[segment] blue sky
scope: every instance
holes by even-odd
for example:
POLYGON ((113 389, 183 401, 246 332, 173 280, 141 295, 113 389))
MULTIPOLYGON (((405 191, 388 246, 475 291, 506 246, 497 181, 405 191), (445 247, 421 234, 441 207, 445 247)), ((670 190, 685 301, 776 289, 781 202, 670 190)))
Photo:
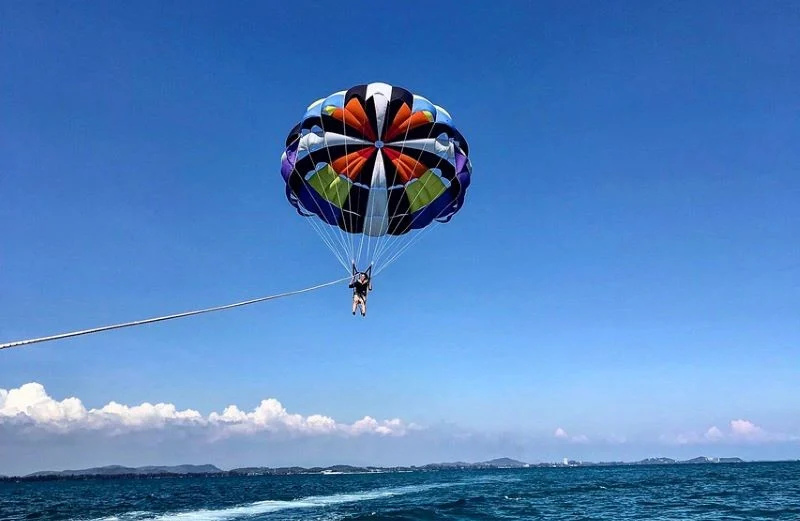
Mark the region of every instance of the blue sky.
MULTIPOLYGON (((313 100, 370 80, 401 85, 447 108, 470 145, 474 172, 466 206, 450 223, 433 231, 377 280, 367 321, 349 316, 350 295, 344 286, 224 313, 4 351, 0 361, 0 389, 12 390, 36 381, 55 402, 77 396, 85 408, 165 402, 208 415, 231 404, 250 412, 265 398, 277 398, 290 413, 326 415, 347 426, 366 416, 422 426, 390 441, 336 438, 338 456, 356 459, 374 442, 374 460, 465 459, 514 454, 532 460, 575 455, 620 457, 742 451, 753 457, 800 457, 800 319, 800 123, 798 10, 789 3, 698 3, 643 5, 638 2, 463 5, 455 2, 406 2, 400 7, 314 2, 293 5, 138 2, 135 7, 88 1, 79 5, 6 3, 0 7, 0 238, 0 340, 7 341, 208 306, 304 287, 338 277, 341 269, 320 240, 285 201, 278 165, 285 136, 313 100), (690 440, 716 425, 734 443, 732 421, 742 419, 761 430, 735 447, 695 447, 690 440), (493 440, 449 442, 458 432, 493 440)), ((265 440, 193 446, 199 459, 267 465, 284 455, 289 463, 314 464, 326 453, 290 444, 253 456, 242 447, 265 440)), ((121 461, 132 456, 103 437, 102 450, 66 453, 70 441, 46 443, 53 465, 121 461)), ((40 463, 7 442, 11 473, 40 463)), ((170 453, 166 441, 140 456, 146 463, 170 453)))

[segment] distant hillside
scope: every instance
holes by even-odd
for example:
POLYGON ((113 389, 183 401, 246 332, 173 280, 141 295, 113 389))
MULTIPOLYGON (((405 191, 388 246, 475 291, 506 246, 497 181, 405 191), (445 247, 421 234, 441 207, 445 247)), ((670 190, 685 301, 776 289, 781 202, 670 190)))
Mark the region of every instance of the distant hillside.
POLYGON ((377 467, 360 467, 348 465, 334 465, 327 467, 314 467, 308 468, 295 466, 291 467, 244 467, 231 469, 227 474, 234 475, 281 475, 304 474, 343 474, 366 473, 388 472, 405 470, 406 472, 413 469, 409 467, 391 467, 387 468, 377 467))
POLYGON ((665 457, 648 458, 635 462, 624 462, 620 461, 606 462, 577 461, 569 460, 564 463, 540 464, 530 466, 547 466, 554 467, 563 466, 576 467, 599 466, 618 466, 641 465, 676 465, 707 464, 730 463, 744 463, 745 461, 737 457, 718 458, 701 456, 687 460, 677 460, 665 457))
POLYGON ((692 459, 683 461, 680 463, 693 464, 704 463, 708 463, 713 462, 710 458, 701 456, 701 457, 692 458, 692 459))
POLYGON ((439 468, 443 469, 458 468, 469 468, 474 464, 465 462, 457 461, 459 462, 445 462, 428 464, 423 466, 423 468, 439 468))
POLYGON ((230 474, 237 475, 254 475, 277 474, 300 474, 307 470, 301 467, 295 467, 281 467, 277 468, 263 467, 249 467, 235 468, 229 471, 230 474))
MULTIPOLYGON (((635 465, 660 465, 703 464, 728 463, 745 463, 742 459, 737 457, 719 458, 701 456, 687 460, 677 460, 665 457, 648 458, 631 464, 635 465)), ((607 465, 607 463, 592 463, 583 462, 581 466, 594 465, 607 465)), ((614 462, 613 465, 629 465, 632 463, 614 462)))
POLYGON ((742 463, 745 461, 737 457, 727 458, 713 458, 702 456, 688 460, 679 462, 679 463, 690 464, 719 463, 742 463))
POLYGON ((76 470, 50 471, 38 472, 19 478, 0 476, 2 480, 17 479, 45 480, 52 479, 64 479, 88 477, 108 477, 178 475, 209 475, 232 476, 273 475, 377 473, 392 472, 430 472, 456 470, 524 468, 533 467, 580 467, 603 466, 656 465, 707 464, 730 463, 745 463, 739 457, 714 458, 702 456, 683 461, 665 457, 649 458, 635 462, 592 462, 567 460, 556 463, 540 463, 530 464, 509 458, 500 458, 482 462, 472 463, 458 461, 428 464, 423 466, 365 467, 346 465, 336 465, 325 467, 243 467, 224 471, 211 464, 199 465, 156 466, 130 467, 115 465, 76 470))
POLYGON ((135 475, 170 474, 205 474, 222 473, 222 470, 213 465, 207 464, 205 465, 150 466, 138 467, 127 467, 118 465, 114 465, 76 470, 48 471, 37 472, 24 477, 73 476, 112 476, 135 475))
POLYGON ((477 466, 491 467, 498 468, 520 468, 530 466, 526 463, 522 462, 508 458, 499 458, 488 461, 480 463, 474 464, 477 466))
POLYGON ((658 458, 647 458, 636 463, 639 464, 652 465, 655 464, 675 464, 676 460, 670 458, 660 457, 658 458))
POLYGON ((499 468, 521 468, 530 466, 529 464, 508 458, 499 458, 488 461, 475 463, 460 462, 447 462, 424 465, 422 469, 435 469, 439 470, 452 469, 476 469, 499 468))

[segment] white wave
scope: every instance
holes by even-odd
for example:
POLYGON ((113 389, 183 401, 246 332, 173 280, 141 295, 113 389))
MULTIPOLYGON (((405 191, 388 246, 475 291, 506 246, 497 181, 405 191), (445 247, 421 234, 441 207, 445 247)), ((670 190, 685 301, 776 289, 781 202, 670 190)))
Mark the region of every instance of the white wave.
MULTIPOLYGON (((157 514, 145 512, 136 512, 136 519, 145 519, 149 521, 222 521, 271 513, 285 510, 317 508, 340 504, 374 500, 389 497, 416 493, 435 488, 452 485, 450 484, 431 484, 427 485, 410 486, 391 488, 345 494, 339 494, 324 496, 314 496, 287 501, 273 500, 265 500, 229 508, 217 509, 205 509, 183 512, 157 514)), ((94 521, 125 521, 132 518, 133 512, 106 517, 94 521)))
POLYGON ((131 511, 123 514, 111 516, 100 518, 93 521, 132 521, 141 519, 145 518, 149 515, 151 515, 151 513, 144 511, 131 511))
POLYGON ((123 514, 111 516, 100 518, 93 521, 134 521, 146 518, 148 516, 153 515, 149 512, 143 511, 131 511, 123 514))

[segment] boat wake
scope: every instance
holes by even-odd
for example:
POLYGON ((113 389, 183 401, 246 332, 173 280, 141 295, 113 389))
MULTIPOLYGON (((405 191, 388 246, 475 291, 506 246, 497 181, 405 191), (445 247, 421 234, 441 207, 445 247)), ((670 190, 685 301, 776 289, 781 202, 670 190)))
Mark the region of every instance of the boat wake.
POLYGON ((313 496, 286 501, 276 500, 265 500, 228 508, 216 509, 203 509, 191 511, 166 513, 140 512, 131 512, 102 518, 94 521, 223 521, 255 516, 286 510, 321 508, 339 504, 360 502, 416 493, 445 486, 449 486, 453 484, 430 484, 424 485, 388 488, 352 493, 321 496, 313 496))

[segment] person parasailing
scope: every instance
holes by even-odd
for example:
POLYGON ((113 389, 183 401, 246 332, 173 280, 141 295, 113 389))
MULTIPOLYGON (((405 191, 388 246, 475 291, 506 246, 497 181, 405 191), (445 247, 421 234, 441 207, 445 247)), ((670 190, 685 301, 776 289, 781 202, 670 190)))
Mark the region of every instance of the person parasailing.
POLYGON ((354 262, 352 268, 352 280, 348 287, 353 289, 353 294, 352 313, 354 316, 359 305, 361 308, 361 314, 364 318, 366 314, 367 293, 373 289, 371 275, 372 266, 369 267, 366 272, 358 272, 354 262))

